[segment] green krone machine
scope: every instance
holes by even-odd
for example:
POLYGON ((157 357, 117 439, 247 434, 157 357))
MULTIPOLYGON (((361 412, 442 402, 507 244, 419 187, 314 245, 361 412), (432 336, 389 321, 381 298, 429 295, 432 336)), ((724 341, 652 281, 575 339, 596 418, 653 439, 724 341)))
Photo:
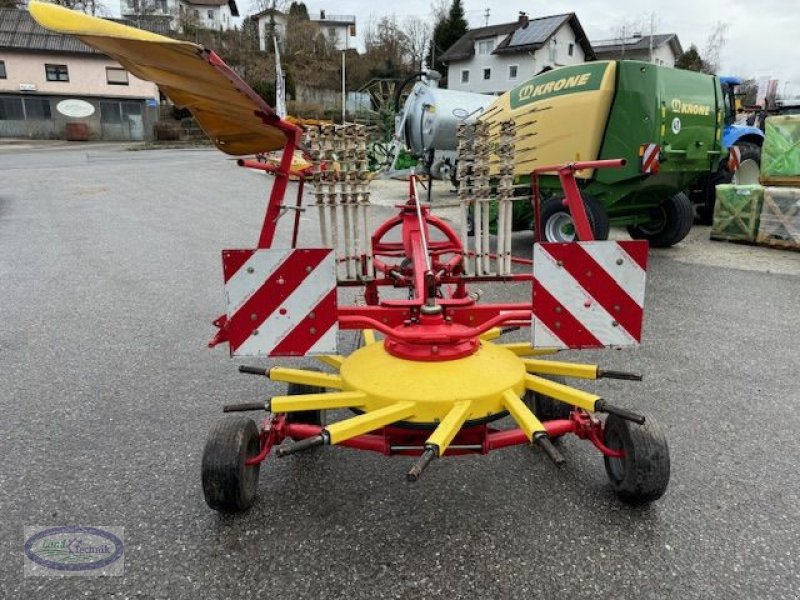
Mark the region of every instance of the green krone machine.
MULTIPOLYGON (((610 225, 625 226, 634 239, 648 239, 653 246, 668 247, 681 241, 692 227, 694 212, 689 198, 682 192, 700 175, 714 171, 727 151, 722 145, 723 98, 719 80, 713 76, 634 61, 601 61, 560 68, 539 75, 499 97, 481 117, 493 126, 511 118, 516 124, 515 161, 515 182, 521 186, 530 184, 530 173, 535 167, 585 160, 625 158, 627 162, 623 168, 579 171, 578 180, 596 238, 607 239, 610 225)), ((563 194, 557 176, 545 175, 538 179, 543 198, 542 210, 543 236, 550 241, 574 240, 574 230, 570 216, 562 204, 563 194)), ((532 212, 528 203, 517 202, 515 225, 530 226, 532 212)))

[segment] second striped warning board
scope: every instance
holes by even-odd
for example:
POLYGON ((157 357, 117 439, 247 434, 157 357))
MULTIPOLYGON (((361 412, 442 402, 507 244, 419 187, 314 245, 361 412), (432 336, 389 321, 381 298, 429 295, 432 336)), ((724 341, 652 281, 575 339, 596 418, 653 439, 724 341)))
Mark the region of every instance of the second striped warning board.
POLYGON ((223 264, 227 310, 227 336, 232 356, 299 356, 335 353, 338 332, 335 261, 332 249, 309 249, 223 250, 223 264))
POLYGON ((573 348, 595 348, 637 345, 641 341, 648 249, 647 241, 594 241, 573 243, 538 243, 534 245, 532 342, 534 347, 573 348))

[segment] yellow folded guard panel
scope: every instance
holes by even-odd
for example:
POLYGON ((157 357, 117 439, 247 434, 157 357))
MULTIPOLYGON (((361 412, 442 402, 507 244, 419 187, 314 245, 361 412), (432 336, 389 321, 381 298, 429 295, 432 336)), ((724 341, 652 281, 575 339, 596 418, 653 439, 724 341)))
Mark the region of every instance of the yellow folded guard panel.
POLYGON ((196 44, 177 40, 90 16, 54 5, 30 1, 29 10, 36 21, 45 28, 61 33, 74 35, 86 44, 112 57, 136 77, 153 82, 176 104, 190 110, 202 128, 220 150, 230 155, 244 155, 279 149, 285 145, 285 134, 273 124, 280 120, 271 107, 213 53, 196 44))
MULTIPOLYGON (((509 119, 515 120, 518 138, 516 145, 515 176, 527 176, 535 167, 576 161, 597 160, 615 90, 616 62, 589 63, 556 69, 537 76, 502 95, 486 110, 487 120, 493 123, 509 119), (558 109, 551 109, 556 104, 558 109)), ((591 178, 594 170, 585 170, 575 174, 580 178, 591 178)))

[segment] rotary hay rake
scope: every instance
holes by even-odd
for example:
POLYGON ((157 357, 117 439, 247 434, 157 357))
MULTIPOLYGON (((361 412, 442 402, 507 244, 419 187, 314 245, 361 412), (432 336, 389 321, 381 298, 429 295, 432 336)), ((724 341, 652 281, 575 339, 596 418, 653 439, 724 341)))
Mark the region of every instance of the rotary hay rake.
POLYGON ((241 159, 239 165, 270 172, 275 176, 256 248, 222 251, 227 312, 214 322, 219 329, 210 346, 227 342, 234 356, 315 356, 333 372, 294 368, 241 366, 239 370, 288 384, 287 393, 261 402, 227 405, 225 412, 267 410, 259 428, 252 419, 238 415, 225 417, 212 429, 205 447, 202 468, 203 489, 208 506, 221 511, 241 511, 254 503, 260 466, 272 452, 279 458, 328 444, 415 458, 406 478, 415 482, 434 459, 487 452, 532 443, 559 467, 565 460, 552 441, 569 433, 588 441, 602 454, 612 488, 624 502, 647 503, 663 495, 669 480, 669 455, 665 435, 653 419, 616 406, 598 396, 565 384, 563 378, 639 380, 636 374, 541 358, 566 349, 635 345, 641 337, 647 252, 647 242, 595 242, 574 177, 576 170, 620 166, 620 160, 539 167, 533 171, 534 207, 538 222, 537 173, 558 173, 580 242, 551 244, 534 242, 533 260, 511 256, 511 208, 515 149, 526 136, 511 121, 493 122, 490 115, 459 128, 461 234, 419 200, 416 177, 410 177, 408 199, 392 217, 371 231, 364 129, 354 125, 312 127, 305 132, 280 118, 217 55, 200 47, 100 20, 51 5, 30 3, 31 14, 45 27, 75 35, 119 61, 134 75, 157 82, 174 101, 189 108, 220 150, 238 156, 283 149, 279 165, 241 159), (470 283, 530 283, 532 296, 523 302, 479 303, 480 291, 469 291, 470 283), (322 247, 309 248, 298 245, 305 180, 311 181, 322 247), (365 344, 346 357, 336 353, 338 330, 361 330, 365 344), (530 326, 530 342, 499 343, 503 332, 530 326), (274 247, 276 227, 287 221, 293 224, 289 248, 274 247), (349 408, 353 416, 325 425, 323 411, 349 408), (296 148, 303 147, 312 166, 293 171, 296 148), (294 205, 284 201, 290 177, 300 180, 294 205), (340 289, 355 289, 358 301, 350 305, 339 304, 340 289), (497 207, 498 235, 489 236, 490 203, 497 207), (467 238, 467 214, 471 208, 475 222, 474 244, 467 238), (517 427, 499 429, 492 424, 509 414, 517 427), (406 291, 407 298, 385 298, 386 289, 406 291))

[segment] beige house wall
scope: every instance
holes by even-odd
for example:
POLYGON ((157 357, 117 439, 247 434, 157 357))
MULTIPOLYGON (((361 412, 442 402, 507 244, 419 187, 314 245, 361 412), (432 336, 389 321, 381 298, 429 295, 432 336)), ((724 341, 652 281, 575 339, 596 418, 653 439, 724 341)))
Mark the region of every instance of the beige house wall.
POLYGON ((119 64, 107 57, 100 55, 87 55, 26 52, 22 53, 0 49, 0 60, 5 61, 6 79, 0 79, 0 93, 18 93, 23 90, 19 85, 31 84, 36 87, 35 93, 81 96, 148 98, 158 99, 159 93, 156 85, 128 74, 128 85, 116 85, 108 84, 106 76, 106 67, 122 68, 119 64), (67 65, 69 78, 68 82, 46 81, 45 64, 60 64, 67 65))

